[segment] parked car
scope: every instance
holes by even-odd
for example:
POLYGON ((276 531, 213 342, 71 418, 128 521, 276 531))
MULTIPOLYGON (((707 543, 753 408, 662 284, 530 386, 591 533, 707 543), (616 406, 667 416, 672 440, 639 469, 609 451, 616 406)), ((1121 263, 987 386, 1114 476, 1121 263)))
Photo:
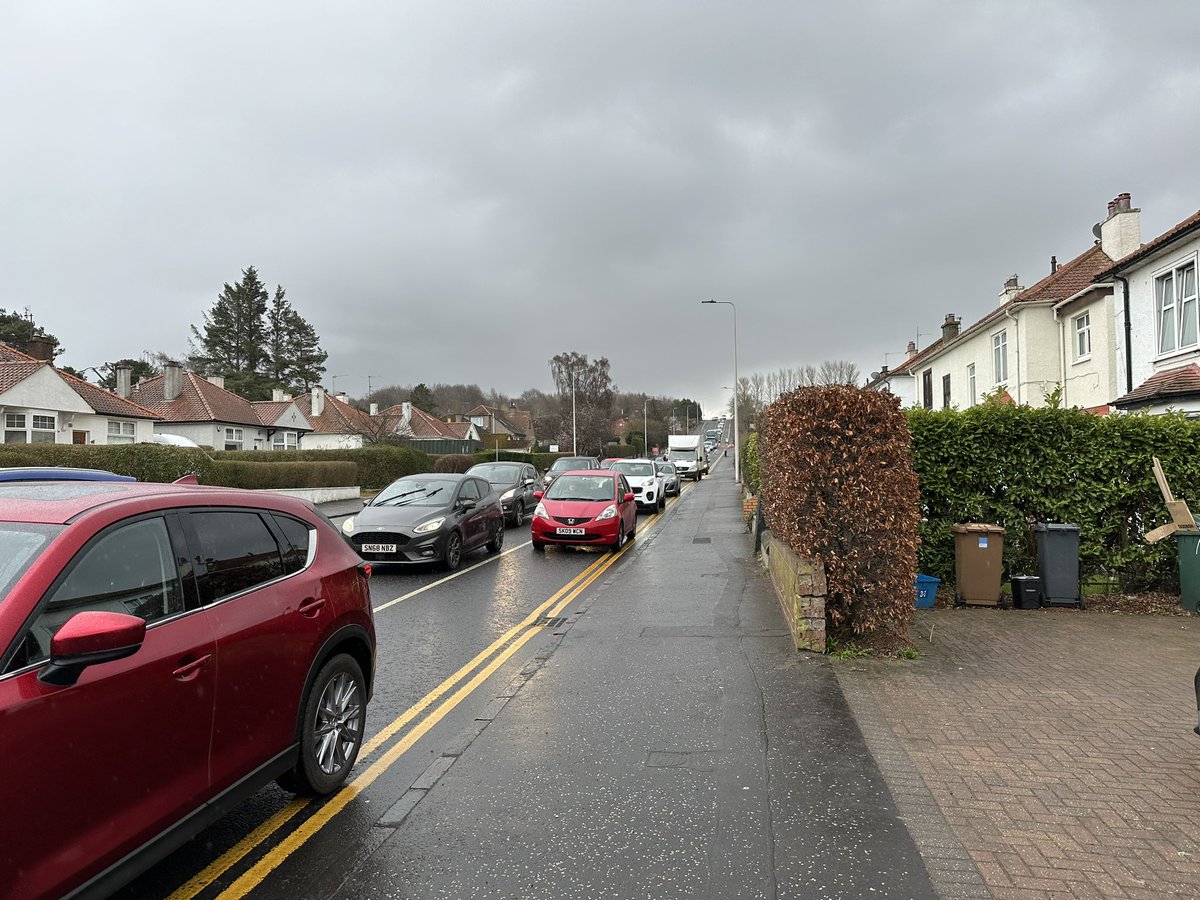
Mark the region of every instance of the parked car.
POLYGON ((532 547, 536 551, 542 551, 547 544, 606 545, 615 552, 620 550, 636 534, 637 508, 633 492, 624 475, 616 471, 593 469, 561 473, 545 492, 538 492, 539 502, 531 522, 532 547))
POLYGON ((600 461, 600 468, 605 469, 611 469, 614 463, 621 461, 622 457, 611 457, 609 458, 605 458, 600 461))
POLYGON ((21 482, 55 480, 120 482, 137 482, 135 477, 116 474, 106 470, 65 467, 0 467, 0 482, 21 482))
POLYGON ((489 552, 498 553, 503 547, 505 520, 499 496, 485 479, 471 475, 450 473, 429 473, 403 477, 392 483, 366 504, 361 512, 345 520, 341 528, 362 558, 375 563, 402 564, 440 562, 449 570, 457 570, 465 554, 486 546, 489 552))
POLYGON ((663 479, 663 488, 665 496, 679 496, 681 492, 681 480, 674 464, 669 462, 659 462, 658 467, 663 479))
POLYGON ((560 457, 553 462, 543 477, 543 488, 548 488, 557 476, 565 471, 600 469, 600 464, 596 458, 574 456, 572 457, 560 457))
POLYGON ((665 507, 665 489, 655 461, 648 459, 628 459, 613 464, 613 471, 619 472, 625 476, 634 494, 637 505, 641 508, 661 510, 665 507))
POLYGON ((11 775, 5 782, 0 848, 3 894, 12 897, 107 896, 272 780, 300 793, 331 794, 345 781, 361 748, 375 665, 375 637, 365 565, 329 522, 304 501, 269 494, 199 486, 49 479, 0 482, 0 757, 11 775))
POLYGON ((487 480, 495 492, 499 494, 501 503, 505 516, 509 523, 515 526, 523 525, 537 503, 534 493, 538 485, 538 473, 532 465, 526 463, 501 461, 479 464, 468 469, 467 474, 477 476, 487 480))

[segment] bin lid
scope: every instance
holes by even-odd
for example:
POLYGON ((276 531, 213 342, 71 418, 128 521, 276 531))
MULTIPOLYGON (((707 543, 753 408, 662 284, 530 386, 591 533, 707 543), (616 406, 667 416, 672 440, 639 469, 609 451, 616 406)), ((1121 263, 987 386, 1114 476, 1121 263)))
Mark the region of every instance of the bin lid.
POLYGON ((1079 531, 1081 526, 1071 523, 1036 523, 1032 526, 1032 530, 1036 532, 1041 531, 1079 531))
POLYGON ((998 534, 1003 535, 1007 531, 1001 526, 981 523, 952 524, 952 531, 959 534, 964 533, 998 534))

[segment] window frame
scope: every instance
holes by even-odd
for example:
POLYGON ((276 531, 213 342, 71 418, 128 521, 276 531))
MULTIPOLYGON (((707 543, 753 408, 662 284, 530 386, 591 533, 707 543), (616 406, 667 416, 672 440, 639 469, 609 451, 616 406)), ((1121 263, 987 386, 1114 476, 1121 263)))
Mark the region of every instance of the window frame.
POLYGON ((245 430, 243 427, 231 426, 222 426, 223 442, 223 450, 230 451, 239 451, 244 449, 245 437, 245 430))
POLYGON ((3 443, 21 445, 57 443, 58 423, 58 414, 53 411, 39 411, 28 410, 20 412, 6 412, 4 420, 3 443), (10 440, 10 436, 19 439, 10 440))
POLYGON ((1200 348, 1200 289, 1200 268, 1197 264, 1197 254, 1192 254, 1155 270, 1151 275, 1151 283, 1153 287, 1156 349, 1156 359, 1192 352, 1200 348), (1164 323, 1167 313, 1170 317, 1171 331, 1171 346, 1164 348, 1164 323), (1183 294, 1184 274, 1191 270, 1192 292, 1189 296, 1183 294), (1192 341, 1186 344, 1182 343, 1185 326, 1191 325, 1192 341), (1171 297, 1163 296, 1162 286, 1169 278, 1171 286, 1171 297), (1190 323, 1184 320, 1186 315, 1190 323))
POLYGON ((942 378, 942 408, 947 409, 951 408, 951 373, 945 373, 942 378))
POLYGON ((274 451, 289 451, 298 450, 299 436, 298 432, 285 429, 281 429, 274 432, 271 439, 271 449, 274 451), (288 440, 289 436, 291 439, 291 444, 289 447, 288 440))
POLYGON ((113 445, 130 444, 136 442, 136 423, 122 420, 115 420, 109 419, 106 424, 106 444, 113 445))
POLYGON ((970 405, 972 406, 977 405, 978 400, 977 396, 976 363, 970 363, 967 367, 967 375, 970 405))
POLYGON ((1006 384, 1008 380, 1008 354, 1007 327, 992 334, 992 360, 994 385, 1006 384))
POLYGON ((1090 360, 1092 353, 1092 343, 1090 327, 1090 310, 1086 310, 1080 314, 1072 318, 1074 339, 1074 362, 1080 362, 1090 360), (1086 342, 1086 351, 1082 348, 1086 342))
POLYGON ((924 370, 921 375, 921 382, 922 404, 923 408, 928 409, 933 409, 933 369, 930 367, 924 370))

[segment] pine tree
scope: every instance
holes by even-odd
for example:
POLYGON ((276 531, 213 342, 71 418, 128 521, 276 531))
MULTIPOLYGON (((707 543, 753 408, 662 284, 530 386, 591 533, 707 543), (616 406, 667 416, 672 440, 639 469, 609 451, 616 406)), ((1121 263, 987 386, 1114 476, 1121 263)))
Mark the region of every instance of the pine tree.
POLYGON ((22 313, 15 310, 10 312, 0 307, 0 343, 5 343, 23 352, 27 352, 29 343, 35 335, 44 337, 56 345, 52 355, 56 357, 64 352, 57 338, 36 325, 28 308, 22 313))
POLYGON ((253 265, 243 270, 241 280, 234 285, 226 283, 210 311, 204 314, 203 331, 191 325, 193 353, 188 358, 189 366, 205 375, 223 375, 227 389, 249 399, 264 399, 269 396, 268 380, 264 371, 266 356, 266 317, 268 294, 253 265))
POLYGON ((298 313, 286 298, 286 291, 278 284, 267 315, 267 373, 273 385, 292 391, 307 391, 320 382, 326 368, 324 364, 329 355, 320 348, 318 335, 312 325, 298 313))

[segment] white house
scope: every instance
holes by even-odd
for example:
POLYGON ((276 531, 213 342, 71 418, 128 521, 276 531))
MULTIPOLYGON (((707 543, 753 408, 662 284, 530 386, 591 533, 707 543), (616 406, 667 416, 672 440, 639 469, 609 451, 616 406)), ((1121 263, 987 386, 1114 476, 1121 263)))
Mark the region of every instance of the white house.
POLYGON ((153 432, 154 412, 53 367, 49 360, 53 347, 47 343, 41 347, 46 358, 40 359, 0 343, 0 412, 3 416, 4 443, 113 444, 149 441, 153 432))
MULTIPOLYGON (((953 313, 946 316, 939 339, 887 374, 886 386, 907 400, 907 389, 911 383, 913 404, 933 408, 965 408, 976 405, 989 395, 1031 406, 1044 406, 1049 395, 1061 390, 1061 404, 1106 413, 1118 392, 1118 329, 1114 319, 1113 281, 1101 277, 1115 260, 1139 247, 1139 211, 1131 208, 1129 195, 1124 193, 1108 204, 1108 217, 1094 228, 1095 244, 1062 266, 1051 256, 1051 273, 1028 289, 1021 286, 1015 274, 1006 281, 995 308, 964 330, 953 313)), ((885 385, 883 371, 867 386, 885 385)))
POLYGON ((192 372, 185 372, 177 363, 167 363, 162 374, 142 380, 132 388, 131 398, 156 414, 155 432, 177 434, 190 439, 199 445, 221 450, 247 450, 298 449, 302 435, 311 430, 311 425, 293 401, 266 401, 260 406, 225 389, 221 376, 213 376, 207 379, 192 372))
POLYGON ((300 449, 335 450, 361 448, 364 444, 381 438, 386 429, 378 416, 370 416, 348 403, 344 395, 334 396, 327 394, 321 386, 314 386, 310 392, 297 398, 296 403, 312 425, 311 431, 301 437, 300 449))
POLYGON ((1115 286, 1113 300, 1117 337, 1117 355, 1121 394, 1114 404, 1122 410, 1182 411, 1191 416, 1200 416, 1200 326, 1197 293, 1197 265, 1200 258, 1200 210, 1157 237, 1117 260, 1102 276, 1112 279, 1115 286))

